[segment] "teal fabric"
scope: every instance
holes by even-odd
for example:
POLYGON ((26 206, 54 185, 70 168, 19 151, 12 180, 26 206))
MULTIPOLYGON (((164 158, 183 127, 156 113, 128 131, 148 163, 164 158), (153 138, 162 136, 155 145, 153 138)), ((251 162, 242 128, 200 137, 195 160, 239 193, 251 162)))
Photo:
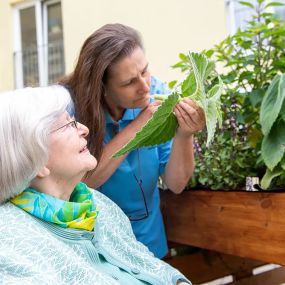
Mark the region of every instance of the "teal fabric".
POLYGON ((0 206, 0 284, 46 284, 51 285, 60 284, 109 285, 118 284, 131 285, 144 284, 163 285, 167 284, 176 285, 178 279, 187 279, 175 269, 152 255, 145 246, 135 240, 128 218, 123 213, 112 201, 97 191, 94 191, 94 198, 100 211, 94 231, 87 231, 61 227, 55 224, 45 222, 36 218, 10 203, 0 206))
MULTIPOLYGON (((131 221, 133 231, 137 239, 148 247, 151 252, 153 252, 156 257, 161 258, 165 256, 168 250, 165 231, 162 217, 160 209, 160 198, 157 184, 159 176, 163 173, 170 156, 172 141, 168 142, 159 146, 142 148, 131 152, 128 155, 113 174, 98 190, 110 198, 124 211, 127 216, 137 219, 144 216, 146 212, 145 206, 141 190, 136 179, 142 179, 142 187, 143 193, 146 199, 146 203, 149 211, 149 217, 136 221, 131 221)), ((118 123, 118 131, 124 128, 129 124, 139 115, 142 109, 127 109, 124 114, 123 118, 118 123)), ((152 76, 151 87, 151 94, 165 94, 170 92, 165 83, 152 76)), ((103 143, 107 144, 114 136, 114 123, 110 115, 106 112, 106 131, 103 143)))

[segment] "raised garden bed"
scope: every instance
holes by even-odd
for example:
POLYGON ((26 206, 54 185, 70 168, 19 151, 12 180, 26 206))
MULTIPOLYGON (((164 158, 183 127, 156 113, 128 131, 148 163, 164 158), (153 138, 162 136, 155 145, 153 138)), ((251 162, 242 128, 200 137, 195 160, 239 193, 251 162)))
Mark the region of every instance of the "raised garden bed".
POLYGON ((194 191, 186 191, 179 195, 175 195, 168 191, 162 191, 161 196, 161 202, 167 234, 168 241, 184 244, 228 254, 278 264, 285 266, 285 192, 267 191, 261 192, 249 191, 218 191, 196 190, 194 191))

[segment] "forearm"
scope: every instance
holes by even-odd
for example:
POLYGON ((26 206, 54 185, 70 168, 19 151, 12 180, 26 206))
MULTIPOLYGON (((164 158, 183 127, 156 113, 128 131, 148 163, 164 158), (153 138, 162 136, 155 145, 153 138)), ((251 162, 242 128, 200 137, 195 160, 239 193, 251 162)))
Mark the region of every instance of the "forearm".
POLYGON ((170 158, 166 166, 164 176, 163 174, 163 179, 168 188, 175 193, 179 193, 183 191, 193 173, 195 165, 194 159, 193 140, 193 135, 187 136, 181 136, 180 137, 178 133, 174 138, 170 158))

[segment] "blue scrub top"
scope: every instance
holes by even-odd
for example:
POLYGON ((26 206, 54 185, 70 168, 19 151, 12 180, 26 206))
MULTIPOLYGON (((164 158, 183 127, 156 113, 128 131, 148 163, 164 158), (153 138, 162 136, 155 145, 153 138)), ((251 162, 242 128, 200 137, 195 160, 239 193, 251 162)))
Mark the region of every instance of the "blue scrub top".
MULTIPOLYGON (((172 141, 158 146, 141 148, 130 152, 114 173, 98 190, 107 196, 117 204, 131 220, 132 228, 137 239, 144 244, 153 252, 156 257, 161 258, 165 256, 168 251, 164 226, 160 209, 160 198, 157 185, 158 177, 163 174, 167 162, 170 156, 172 141), (146 216, 147 208, 149 215, 145 219, 141 219, 146 216), (139 184, 140 179, 141 180, 141 188, 139 184), (146 202, 147 207, 144 202, 144 197, 146 202)), ((127 109, 124 114, 121 120, 115 123, 113 121, 110 115, 106 112, 106 131, 103 144, 107 144, 114 136, 114 124, 119 132, 135 119, 141 111, 141 109, 127 109)), ((152 78, 151 85, 151 94, 165 94, 170 92, 165 84, 155 78, 152 78)))

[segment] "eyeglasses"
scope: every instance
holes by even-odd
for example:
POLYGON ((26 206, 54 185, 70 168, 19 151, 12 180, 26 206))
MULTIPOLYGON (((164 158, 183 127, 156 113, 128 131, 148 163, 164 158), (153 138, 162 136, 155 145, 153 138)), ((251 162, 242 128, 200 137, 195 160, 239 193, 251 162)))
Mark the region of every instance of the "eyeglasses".
POLYGON ((50 133, 51 133, 55 132, 59 130, 67 127, 70 126, 73 128, 78 129, 78 125, 76 120, 73 120, 64 125, 56 129, 51 131, 50 133))
MULTIPOLYGON (((145 219, 149 216, 149 212, 145 196, 142 185, 142 181, 141 177, 142 177, 141 173, 141 169, 140 164, 141 166, 140 159, 140 154, 138 148, 137 150, 137 154, 139 169, 138 168, 139 178, 133 173, 133 175, 139 187, 139 190, 141 193, 144 205, 145 210, 144 213, 137 215, 128 215, 129 220, 132 221, 139 221, 145 219)), ((114 121, 112 125, 112 135, 113 137, 119 133, 119 123, 114 121)))
POLYGON ((142 195, 143 200, 145 209, 145 212, 143 214, 137 215, 129 215, 128 217, 130 221, 139 221, 145 219, 149 216, 149 212, 146 200, 142 186, 142 179, 138 179, 135 174, 133 174, 136 181, 139 187, 140 191, 142 195))
POLYGON ((149 216, 149 212, 145 196, 142 185, 141 165, 140 160, 140 154, 139 149, 135 150, 137 151, 138 167, 139 179, 137 177, 133 172, 133 175, 139 187, 143 200, 145 211, 143 214, 138 215, 134 215, 128 216, 130 221, 139 221, 145 219, 149 216))

